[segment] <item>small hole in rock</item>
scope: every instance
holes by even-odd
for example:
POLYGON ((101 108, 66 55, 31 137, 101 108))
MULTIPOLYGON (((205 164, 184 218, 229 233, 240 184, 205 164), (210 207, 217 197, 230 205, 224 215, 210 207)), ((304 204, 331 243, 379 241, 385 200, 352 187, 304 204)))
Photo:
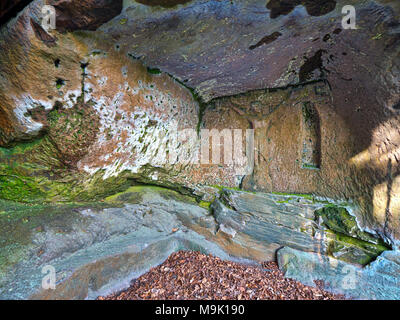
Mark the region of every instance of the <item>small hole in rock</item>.
POLYGON ((56 80, 56 88, 59 89, 64 85, 65 85, 65 81, 64 80, 59 78, 59 79, 56 80))
POLYGON ((393 106, 392 108, 396 110, 400 110, 400 101, 394 105, 393 106))
POLYGON ((89 63, 81 63, 80 65, 84 76, 85 74, 86 76, 86 68, 88 67, 89 63))
POLYGON ((60 61, 61 63, 60 59, 56 59, 54 62, 55 67, 58 68, 60 65, 60 61))
POLYGON ((323 38, 323 41, 326 42, 331 39, 331 38, 330 34, 326 34, 323 38))

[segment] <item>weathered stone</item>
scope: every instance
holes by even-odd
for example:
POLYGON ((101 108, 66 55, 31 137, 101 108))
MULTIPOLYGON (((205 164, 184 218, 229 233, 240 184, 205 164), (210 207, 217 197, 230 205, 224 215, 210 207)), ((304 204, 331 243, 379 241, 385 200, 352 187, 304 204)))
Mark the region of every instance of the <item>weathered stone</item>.
POLYGON ((24 6, 28 4, 32 0, 5 0, 0 3, 0 26, 5 22, 7 22, 9 18, 18 13, 18 11, 22 10, 24 6))
POLYGON ((274 260, 278 249, 283 245, 324 255, 329 254, 329 246, 343 244, 354 251, 339 258, 357 264, 369 251, 358 243, 351 245, 342 239, 331 239, 313 220, 313 211, 325 205, 303 197, 266 194, 255 194, 224 189, 219 197, 209 208, 205 208, 195 198, 159 187, 135 186, 124 192, 113 195, 100 204, 74 205, 36 205, 30 206, 1 201, 0 206, 0 298, 74 299, 93 298, 106 291, 115 290, 127 285, 130 278, 138 276, 153 266, 162 262, 172 252, 181 249, 192 249, 214 254, 226 259, 241 259, 249 263, 274 260), (42 268, 49 265, 55 267, 57 274, 57 290, 41 291, 42 268))
POLYGON ((243 233, 259 243, 275 243, 304 251, 314 252, 335 257, 354 264, 364 265, 372 261, 384 251, 390 249, 380 239, 360 230, 354 218, 349 215, 345 208, 338 208, 334 205, 316 201, 311 197, 302 198, 298 196, 283 196, 268 194, 255 194, 230 190, 225 189, 222 193, 221 198, 211 205, 217 222, 226 229, 230 229, 233 237, 238 233, 243 233), (322 212, 331 212, 336 208, 330 221, 325 215, 326 229, 320 225, 318 219, 322 212), (337 226, 351 225, 351 231, 337 226), (338 211, 342 214, 334 214, 338 211))
POLYGON ((123 1, 121 0, 88 0, 83 2, 76 0, 49 0, 48 4, 53 6, 56 11, 56 29, 61 32, 81 30, 95 30, 103 24, 107 22, 121 13, 123 1))
POLYGON ((285 273, 287 277, 295 279, 311 286, 315 286, 315 281, 322 281, 323 286, 327 289, 337 293, 344 294, 350 298, 357 299, 361 299, 396 300, 400 299, 400 291, 398 274, 400 270, 400 256, 398 251, 387 251, 381 255, 378 259, 366 267, 362 268, 325 256, 318 254, 296 250, 288 247, 284 247, 278 251, 277 256, 279 266, 285 273))
MULTIPOLYGON (((270 17, 274 11, 265 9, 266 1, 246 1, 234 2, 227 1, 192 1, 182 7, 151 9, 134 1, 129 2, 123 14, 124 22, 123 27, 119 26, 120 18, 101 28, 113 35, 119 34, 117 42, 127 46, 133 44, 134 48, 127 49, 134 55, 143 59, 147 64, 173 74, 193 88, 197 88, 208 99, 256 89, 279 87, 297 83, 298 79, 297 74, 302 65, 319 50, 326 50, 322 68, 333 69, 341 64, 344 43, 341 39, 347 38, 352 42, 356 39, 360 42, 366 42, 369 35, 362 36, 360 32, 332 33, 339 28, 342 18, 341 10, 343 6, 351 4, 356 6, 360 22, 369 26, 369 32, 382 23, 380 16, 384 15, 387 21, 399 12, 390 12, 390 6, 399 9, 394 1, 385 1, 384 5, 371 1, 330 1, 325 9, 318 1, 290 1, 288 16, 270 17), (247 49, 269 34, 280 31, 283 35, 268 45, 252 50, 247 49), (332 41, 328 42, 323 41, 325 34, 332 34, 332 41), (330 54, 334 54, 337 59, 329 59, 330 54), (286 46, 286 41, 290 41, 291 46, 286 46), (370 18, 364 20, 364 15, 370 18)), ((357 59, 361 62, 362 58, 350 49, 346 47, 347 59, 357 59)), ((333 81, 338 81, 341 75, 331 72, 328 76, 333 81)), ((281 5, 279 1, 269 1, 268 6, 281 5)), ((363 50, 376 50, 374 47, 363 50)))
POLYGON ((84 45, 75 41, 73 37, 67 36, 63 37, 57 36, 57 45, 48 46, 49 43, 44 36, 56 38, 55 32, 50 34, 35 27, 40 23, 41 7, 41 2, 33 2, 20 13, 16 19, 10 21, 8 25, 0 29, 0 72, 4 81, 0 81, 0 100, 2 101, 0 111, 0 145, 4 146, 17 141, 35 138, 42 133, 46 124, 43 117, 38 117, 35 121, 29 112, 39 111, 43 109, 50 111, 59 100, 71 107, 76 103, 78 98, 81 94, 82 72, 80 65, 82 60, 81 49, 85 50, 84 45))
POLYGON ((272 19, 279 17, 281 15, 286 15, 293 11, 295 7, 299 5, 303 5, 306 9, 308 14, 315 16, 321 16, 327 14, 335 9, 336 5, 336 1, 334 0, 323 1, 317 0, 272 0, 268 2, 266 7, 271 10, 270 15, 272 19))
POLYGON ((335 206, 325 206, 325 207, 315 212, 317 217, 321 217, 323 222, 329 229, 342 234, 361 239, 368 242, 377 243, 377 239, 373 237, 369 234, 365 232, 360 231, 357 224, 355 217, 351 216, 346 209, 341 207, 335 206))
POLYGON ((191 229, 209 229, 212 234, 215 230, 215 222, 206 209, 199 207, 194 200, 171 191, 162 189, 137 187, 124 194, 117 195, 98 205, 31 206, 17 205, 5 202, 0 202, 0 227, 2 231, 0 237, 1 248, 0 253, 0 296, 3 300, 7 298, 64 299, 75 299, 94 298, 106 291, 115 290, 129 284, 131 278, 145 272, 151 267, 163 262, 172 252, 185 249, 199 250, 217 255, 225 259, 234 259, 217 246, 191 229), (57 290, 41 290, 42 278, 42 266, 52 265, 57 272, 57 290))
MULTIPOLYGON (((392 242, 396 236, 398 221, 394 202, 390 201, 390 214, 385 213, 385 204, 395 196, 385 197, 388 158, 392 160, 392 173, 397 172, 398 161, 396 161, 398 116, 394 107, 398 104, 399 40, 397 29, 400 8, 395 1, 366 1, 336 1, 335 7, 331 1, 327 7, 320 6, 319 2, 303 1, 289 1, 289 8, 279 1, 268 2, 269 10, 265 10, 265 1, 242 1, 238 2, 222 1, 193 1, 179 8, 150 10, 147 6, 131 2, 121 16, 125 22, 121 28, 118 18, 101 28, 112 36, 118 35, 116 42, 134 56, 139 58, 148 65, 168 72, 195 89, 200 96, 206 101, 255 89, 285 87, 325 79, 329 85, 328 103, 316 107, 320 120, 321 141, 311 144, 311 149, 321 147, 321 171, 293 174, 294 168, 286 174, 289 165, 295 159, 299 159, 298 121, 290 110, 278 112, 272 116, 277 132, 271 138, 271 146, 276 157, 264 156, 266 163, 250 179, 255 181, 254 186, 264 191, 307 192, 344 199, 348 198, 359 202, 362 213, 358 214, 362 225, 379 231, 392 242), (341 30, 341 23, 343 16, 341 10, 344 5, 356 6, 358 30, 341 30), (275 32, 280 32, 281 36, 268 38, 272 41, 254 49, 254 45, 275 32), (390 131, 390 151, 385 152, 388 133, 390 131), (378 164, 365 160, 369 158, 380 159, 378 164), (214 30, 218 30, 218 41, 213 41, 216 37, 214 30), (280 12, 280 8, 288 8, 287 12, 280 12)), ((318 157, 311 162, 312 169, 318 166, 318 157)), ((260 133, 260 140, 265 141, 265 132, 260 133)), ((248 106, 254 101, 245 101, 248 106)))
MULTIPOLYGON (((339 30, 336 21, 341 21, 342 0, 323 8, 308 1, 291 2, 288 11, 280 12, 281 2, 268 2, 269 10, 265 10, 265 1, 199 1, 168 7, 179 3, 148 3, 126 2, 121 15, 100 27, 97 32, 60 33, 41 29, 40 21, 42 1, 35 1, 24 9, 18 17, 1 30, 0 55, 2 79, 0 83, 0 143, 5 146, 46 133, 48 111, 58 104, 70 108, 82 102, 91 105, 100 119, 100 128, 96 139, 91 138, 74 153, 80 184, 88 184, 94 172, 105 177, 127 174, 126 178, 162 184, 204 193, 205 185, 241 186, 247 190, 311 193, 338 199, 350 199, 360 204, 356 214, 362 225, 378 232, 389 241, 396 241, 398 226, 395 191, 397 187, 396 133, 397 121, 398 34, 396 27, 399 7, 394 1, 364 1, 353 3, 357 9, 360 30, 339 30), (247 175, 236 175, 235 167, 224 165, 192 165, 186 160, 179 165, 159 164, 160 156, 167 154, 173 121, 179 122, 182 129, 194 128, 209 129, 255 129, 257 151, 254 171, 247 175), (193 96, 180 84, 176 83, 165 74, 159 74, 159 68, 196 90, 193 96), (179 103, 163 107, 157 105, 168 92, 174 92, 172 99, 179 103), (222 35, 230 33, 223 41, 213 43, 215 27, 222 35), (313 118, 304 119, 304 106, 313 106, 313 118), (252 91, 241 96, 237 93, 266 87, 272 90, 252 91), (146 85, 136 93, 132 92, 139 81, 146 85), (137 114, 144 110, 152 115, 147 119, 137 114), (389 135, 392 146, 386 151, 385 140, 389 135), (157 87, 157 96, 152 94, 147 85, 157 87), (266 23, 272 27, 266 36, 263 27, 266 23), (159 135, 164 136, 157 144, 153 142, 159 135), (157 99, 156 103, 149 102, 146 96, 157 99), (293 48, 302 55, 293 57, 293 48), (381 56, 383 60, 376 62, 375 56, 381 56), (197 98, 211 102, 207 105, 197 98), (171 111, 176 104, 178 112, 171 111), (292 46, 286 45, 289 38, 292 46)), ((96 18, 91 9, 96 3, 88 2, 86 7, 78 7, 74 1, 58 1, 53 3, 63 9, 63 14, 78 16, 79 29, 96 27, 117 13, 110 9, 106 20, 102 10, 96 18)), ((194 140, 178 153, 195 155, 199 148, 199 140, 194 140)), ((113 3, 103 2, 104 8, 113 3)))
MULTIPOLYGON (((376 239, 381 238, 395 247, 400 238, 399 199, 399 86, 399 2, 390 0, 326 1, 324 6, 318 1, 227 1, 125 1, 122 9, 122 1, 86 1, 84 5, 74 0, 49 1, 35 0, 0 29, 0 198, 24 202, 95 201, 125 190, 138 183, 162 185, 203 200, 199 205, 208 212, 210 202, 217 198, 213 206, 216 221, 208 214, 205 221, 193 223, 186 213, 179 214, 184 224, 218 245, 230 254, 259 261, 269 259, 282 244, 309 251, 327 254, 352 263, 366 264, 389 247, 376 239), (202 129, 215 130, 226 138, 226 129, 255 130, 254 167, 244 173, 238 165, 226 162, 227 145, 219 149, 225 163, 200 163, 202 129), (310 194, 351 203, 351 216, 341 210, 322 209, 319 222, 313 212, 328 204, 313 203, 309 195, 298 203, 299 196, 281 195, 218 193, 222 186, 238 187, 251 191, 310 194), (44 30, 41 25, 41 9, 44 4, 54 4, 57 10, 57 30, 44 30), (342 6, 350 4, 356 6, 358 30, 341 30, 342 6), (175 150, 177 138, 184 138, 175 150)), ((208 147, 223 144, 220 137, 208 147)), ((144 195, 136 190, 133 196, 142 199, 144 195)), ((129 191, 123 197, 130 202, 129 191)))

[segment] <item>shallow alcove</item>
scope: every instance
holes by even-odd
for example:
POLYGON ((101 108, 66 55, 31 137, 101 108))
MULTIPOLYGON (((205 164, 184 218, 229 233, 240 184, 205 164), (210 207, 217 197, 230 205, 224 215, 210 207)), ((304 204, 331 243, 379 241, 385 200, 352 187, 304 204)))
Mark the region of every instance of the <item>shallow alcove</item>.
POLYGON ((396 28, 400 14, 398 2, 389 0, 351 1, 249 1, 214 0, 170 1, 47 1, 55 8, 56 29, 44 28, 40 15, 44 1, 34 0, 3 22, 0 33, 0 299, 188 299, 281 299, 400 299, 398 286, 400 223, 400 166, 399 43, 396 28), (357 29, 346 29, 342 24, 344 5, 353 5, 357 13, 357 29))

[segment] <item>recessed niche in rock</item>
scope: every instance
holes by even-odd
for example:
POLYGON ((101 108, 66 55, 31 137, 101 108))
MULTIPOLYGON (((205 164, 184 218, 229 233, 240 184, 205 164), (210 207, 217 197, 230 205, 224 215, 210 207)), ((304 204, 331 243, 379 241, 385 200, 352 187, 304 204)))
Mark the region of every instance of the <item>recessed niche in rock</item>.
POLYGON ((55 8, 56 29, 44 28, 41 13, 45 1, 34 0, 22 7, 11 7, 9 1, 0 6, 1 15, 14 11, 0 28, 0 299, 102 299, 120 297, 191 299, 219 298, 282 298, 276 294, 284 290, 283 297, 319 299, 400 299, 399 279, 400 199, 400 116, 398 109, 400 74, 400 44, 397 31, 400 13, 397 1, 246 1, 215 0, 169 1, 46 1, 55 8), (357 13, 357 29, 346 29, 341 25, 344 5, 353 5, 357 13), (210 262, 209 269, 198 271, 199 259, 210 262), (349 272, 354 275, 355 285, 347 285, 349 272), (180 269, 170 268, 178 260, 180 269), (194 255, 180 251, 200 251, 194 255), (252 280, 257 274, 263 281, 252 280))
POLYGON ((302 138, 302 142, 301 149, 302 159, 301 164, 303 169, 319 169, 321 164, 320 162, 321 154, 321 136, 320 119, 317 110, 313 104, 308 101, 302 105, 302 119, 301 124, 302 138))

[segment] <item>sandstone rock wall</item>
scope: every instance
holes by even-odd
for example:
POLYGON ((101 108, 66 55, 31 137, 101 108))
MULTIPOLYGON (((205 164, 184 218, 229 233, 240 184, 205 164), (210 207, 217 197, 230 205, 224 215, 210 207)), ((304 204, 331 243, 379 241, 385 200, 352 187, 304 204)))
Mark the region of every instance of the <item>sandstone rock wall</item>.
POLYGON ((48 2, 38 0, 27 6, 21 14, 0 29, 0 178, 2 182, 0 193, 3 198, 21 201, 62 201, 100 198, 139 182, 167 186, 211 200, 218 185, 241 187, 248 190, 314 194, 354 202, 358 207, 357 216, 363 226, 391 241, 399 238, 398 178, 399 116, 399 8, 396 1, 337 1, 318 11, 310 1, 293 1, 289 11, 281 10, 282 1, 195 1, 169 4, 126 1, 121 13, 121 2, 87 2, 83 9, 73 1, 49 1, 57 7, 58 30, 45 31, 40 24, 41 7, 48 2), (185 129, 228 129, 255 130, 255 165, 251 172, 238 174, 236 165, 196 163, 202 143, 198 135, 189 136, 176 151, 179 162, 166 162, 177 134, 185 129), (357 6, 358 30, 341 30, 341 7, 346 3, 357 6), (67 24, 70 16, 79 16, 74 25, 67 24), (97 16, 97 5, 104 9, 97 16))

